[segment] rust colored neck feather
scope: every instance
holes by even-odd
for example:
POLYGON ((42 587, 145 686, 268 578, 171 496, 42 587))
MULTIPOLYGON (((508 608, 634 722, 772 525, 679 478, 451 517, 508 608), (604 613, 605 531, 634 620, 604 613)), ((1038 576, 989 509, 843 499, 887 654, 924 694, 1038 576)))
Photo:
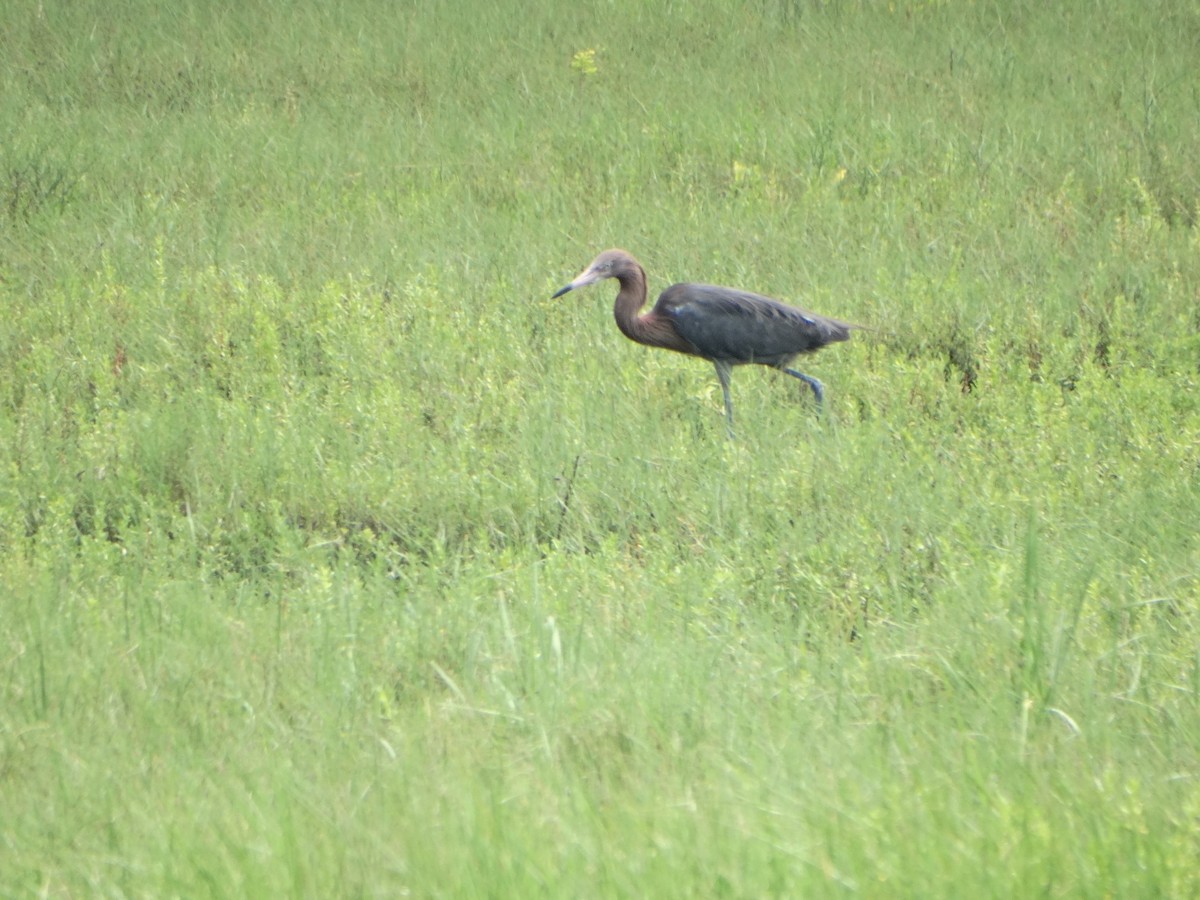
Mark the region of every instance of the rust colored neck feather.
POLYGON ((635 263, 615 275, 621 287, 614 304, 614 317, 620 330, 630 339, 646 345, 665 348, 687 353, 695 352, 675 331, 669 320, 659 315, 653 310, 643 316, 638 314, 648 298, 645 273, 641 266, 635 263))

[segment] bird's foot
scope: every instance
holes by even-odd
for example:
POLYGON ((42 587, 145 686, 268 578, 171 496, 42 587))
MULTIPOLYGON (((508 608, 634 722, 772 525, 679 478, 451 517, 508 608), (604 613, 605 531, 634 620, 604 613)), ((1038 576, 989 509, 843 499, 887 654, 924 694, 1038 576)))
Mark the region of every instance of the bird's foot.
POLYGON ((822 406, 824 402, 824 392, 822 383, 817 379, 804 373, 786 367, 783 371, 795 377, 809 385, 813 392, 817 405, 822 406))

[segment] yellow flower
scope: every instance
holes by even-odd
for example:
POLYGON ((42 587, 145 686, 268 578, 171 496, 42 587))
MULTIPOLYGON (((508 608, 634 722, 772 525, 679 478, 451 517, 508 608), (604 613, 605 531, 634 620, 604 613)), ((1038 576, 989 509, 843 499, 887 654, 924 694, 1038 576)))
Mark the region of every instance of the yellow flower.
POLYGON ((587 48, 579 51, 574 54, 571 62, 571 69, 584 77, 594 75, 598 72, 598 67, 596 61, 596 50, 593 48, 587 48))

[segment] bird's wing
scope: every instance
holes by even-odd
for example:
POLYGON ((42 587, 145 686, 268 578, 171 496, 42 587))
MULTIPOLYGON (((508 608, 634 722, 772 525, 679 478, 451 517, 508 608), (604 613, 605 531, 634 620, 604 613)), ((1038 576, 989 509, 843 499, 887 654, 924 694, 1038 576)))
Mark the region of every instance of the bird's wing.
POLYGON ((700 284, 676 284, 666 289, 659 297, 654 310, 669 318, 680 335, 707 358, 734 362, 755 362, 771 365, 782 364, 799 353, 811 352, 831 342, 847 340, 851 325, 790 306, 761 295, 729 288, 700 284))

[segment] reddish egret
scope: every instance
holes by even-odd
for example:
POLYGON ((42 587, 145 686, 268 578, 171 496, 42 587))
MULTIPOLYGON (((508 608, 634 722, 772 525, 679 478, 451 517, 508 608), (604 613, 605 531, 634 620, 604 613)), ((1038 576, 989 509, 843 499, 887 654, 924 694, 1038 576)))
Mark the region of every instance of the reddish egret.
POLYGON ((691 283, 674 284, 662 292, 651 311, 638 315, 647 298, 646 271, 631 254, 616 248, 602 253, 577 277, 553 295, 554 299, 572 290, 612 277, 620 284, 613 311, 619 329, 633 341, 708 359, 714 364, 723 393, 728 428, 732 435, 733 417, 730 382, 732 366, 754 363, 774 367, 810 385, 819 406, 823 400, 823 388, 818 379, 788 367, 796 356, 815 351, 830 343, 848 340, 853 325, 789 306, 764 296, 730 288, 691 283))

